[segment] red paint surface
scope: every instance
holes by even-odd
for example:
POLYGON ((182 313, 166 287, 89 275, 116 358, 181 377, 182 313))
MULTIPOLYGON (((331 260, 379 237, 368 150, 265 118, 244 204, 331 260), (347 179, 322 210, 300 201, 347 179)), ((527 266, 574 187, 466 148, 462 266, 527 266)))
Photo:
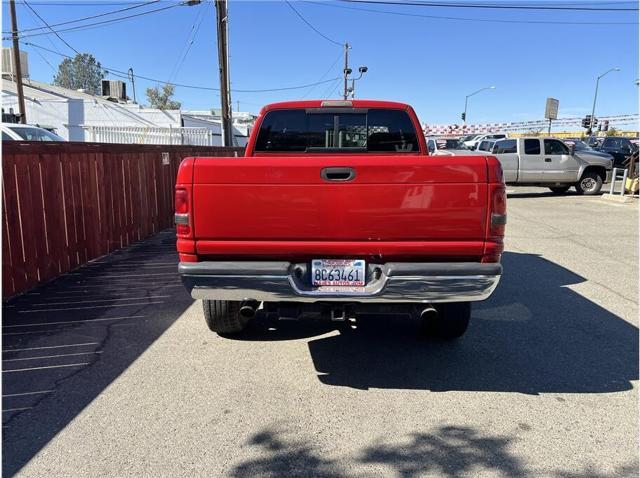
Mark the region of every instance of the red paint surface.
MULTIPOLYGON (((178 173, 177 186, 189 189, 190 235, 179 236, 179 252, 191 253, 194 247, 197 255, 237 258, 297 259, 312 257, 380 257, 389 260, 410 260, 414 259, 498 261, 503 248, 502 239, 504 228, 492 228, 490 222, 492 209, 504 207, 504 188, 501 168, 496 159, 479 156, 428 156, 423 136, 419 134, 420 152, 413 154, 400 153, 364 154, 302 154, 262 153, 253 155, 253 147, 263 114, 271 109, 320 107, 320 101, 275 103, 264 108, 254 128, 244 158, 196 158, 183 161, 178 173), (352 167, 356 172, 355 179, 347 183, 327 182, 321 178, 321 170, 327 167, 352 167)), ((421 128, 414 112, 409 106, 400 103, 354 100, 352 106, 401 109, 408 111, 417 130, 421 128)))

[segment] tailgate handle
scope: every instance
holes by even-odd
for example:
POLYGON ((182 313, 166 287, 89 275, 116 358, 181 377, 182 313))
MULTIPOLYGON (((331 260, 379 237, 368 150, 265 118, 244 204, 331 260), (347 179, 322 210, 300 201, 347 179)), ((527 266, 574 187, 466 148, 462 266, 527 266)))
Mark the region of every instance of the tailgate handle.
POLYGON ((322 169, 321 174, 322 179, 326 181, 339 182, 346 182, 355 179, 356 175, 355 170, 349 167, 331 167, 322 169))

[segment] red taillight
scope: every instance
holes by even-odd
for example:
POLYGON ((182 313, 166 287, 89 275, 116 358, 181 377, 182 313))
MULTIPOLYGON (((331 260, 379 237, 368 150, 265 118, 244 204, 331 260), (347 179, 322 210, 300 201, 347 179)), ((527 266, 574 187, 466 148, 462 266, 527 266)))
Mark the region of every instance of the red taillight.
POLYGON ((189 236, 191 232, 190 224, 189 195, 187 189, 181 188, 176 188, 175 193, 175 216, 176 232, 178 236, 189 236))
POLYGON ((175 189, 175 214, 188 214, 189 210, 188 198, 188 194, 187 190, 182 188, 175 189))
POLYGON ((491 193, 490 208, 490 213, 489 218, 490 222, 489 235, 489 240, 502 239, 504 235, 507 216, 506 215, 506 191, 504 185, 494 185, 491 193))
POLYGON ((505 233, 506 217, 506 190, 504 184, 489 184, 489 209, 487 231, 487 238, 485 242, 484 252, 480 262, 485 263, 495 263, 500 262, 502 252, 504 248, 503 239, 505 233))

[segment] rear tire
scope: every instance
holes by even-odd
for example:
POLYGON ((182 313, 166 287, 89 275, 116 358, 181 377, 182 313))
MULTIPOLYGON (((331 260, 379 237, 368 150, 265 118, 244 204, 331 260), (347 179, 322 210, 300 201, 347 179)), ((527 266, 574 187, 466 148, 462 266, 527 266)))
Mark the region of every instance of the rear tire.
POLYGON ((594 172, 589 171, 584 173, 580 180, 576 183, 575 187, 578 194, 591 195, 595 195, 599 193, 601 189, 603 182, 603 178, 598 174, 594 172))
POLYGON ((222 335, 230 335, 242 332, 246 326, 249 320, 241 316, 239 312, 242 304, 240 301, 208 300, 203 300, 204 317, 208 327, 212 331, 222 335))
POLYGON ((424 333, 429 336, 441 339, 452 340, 461 337, 466 331, 470 322, 471 310, 471 302, 462 302, 458 303, 437 304, 436 308, 438 312, 437 316, 425 321, 422 325, 424 333))
POLYGON ((570 186, 566 185, 568 186, 557 186, 549 187, 550 190, 555 194, 564 194, 569 190, 570 186))

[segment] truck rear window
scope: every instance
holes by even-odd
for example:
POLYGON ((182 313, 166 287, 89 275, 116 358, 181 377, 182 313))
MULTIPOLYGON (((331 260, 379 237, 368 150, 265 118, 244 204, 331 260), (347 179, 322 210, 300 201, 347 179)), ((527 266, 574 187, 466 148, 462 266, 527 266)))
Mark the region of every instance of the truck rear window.
POLYGON ((267 113, 262 122, 254 151, 265 152, 319 152, 335 150, 342 152, 400 152, 405 153, 420 152, 415 128, 407 112, 402 110, 380 109, 349 109, 311 108, 307 109, 274 110, 267 113))

